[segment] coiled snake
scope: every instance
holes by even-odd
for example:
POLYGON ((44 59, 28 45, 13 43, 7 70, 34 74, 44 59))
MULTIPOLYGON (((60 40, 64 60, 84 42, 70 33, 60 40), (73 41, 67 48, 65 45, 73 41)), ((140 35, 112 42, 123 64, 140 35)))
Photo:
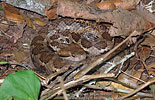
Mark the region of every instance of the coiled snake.
POLYGON ((31 45, 31 57, 35 66, 42 71, 48 74, 52 73, 53 72, 61 70, 63 68, 69 68, 70 66, 74 66, 75 63, 78 63, 90 57, 93 57, 101 54, 102 53, 111 49, 113 45, 113 43, 112 39, 107 33, 108 28, 104 25, 100 23, 86 21, 86 22, 81 21, 77 21, 73 19, 65 18, 61 18, 56 20, 52 21, 47 25, 42 28, 38 33, 38 35, 33 38, 31 45))

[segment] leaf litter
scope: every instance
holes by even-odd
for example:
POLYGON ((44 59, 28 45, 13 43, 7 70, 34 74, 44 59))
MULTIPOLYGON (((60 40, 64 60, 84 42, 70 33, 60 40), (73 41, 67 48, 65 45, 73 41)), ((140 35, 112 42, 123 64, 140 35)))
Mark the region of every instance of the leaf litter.
MULTIPOLYGON (((42 27, 48 23, 48 19, 55 19, 59 17, 59 16, 64 17, 79 18, 83 19, 94 20, 98 22, 104 22, 111 23, 111 25, 108 33, 113 37, 125 38, 135 32, 134 36, 137 41, 132 41, 131 36, 128 40, 126 44, 130 47, 129 51, 136 53, 131 59, 127 59, 121 64, 123 65, 118 64, 119 66, 113 65, 118 61, 124 60, 125 56, 120 57, 116 57, 120 59, 115 62, 111 62, 107 64, 107 68, 112 66, 116 66, 110 72, 115 72, 115 77, 109 78, 104 78, 104 75, 100 76, 106 70, 101 68, 88 76, 85 74, 81 76, 77 73, 78 78, 77 80, 75 76, 74 79, 59 80, 60 84, 57 82, 58 80, 51 78, 57 75, 51 75, 51 77, 45 77, 40 73, 36 74, 41 78, 42 84, 46 89, 42 90, 40 97, 41 100, 44 98, 49 99, 54 97, 59 98, 59 97, 63 98, 63 95, 66 95, 71 94, 66 98, 100 99, 98 98, 105 99, 115 99, 134 98, 139 97, 139 99, 144 98, 155 99, 154 94, 154 85, 149 85, 151 84, 155 84, 155 78, 154 80, 155 72, 155 51, 154 39, 155 41, 155 36, 154 32, 155 24, 153 19, 155 18, 155 12, 148 10, 148 5, 144 6, 146 0, 131 0, 133 1, 124 0, 124 2, 129 1, 125 4, 123 3, 121 7, 117 6, 117 4, 121 0, 111 0, 110 4, 112 8, 109 9, 110 6, 105 6, 104 3, 109 1, 98 2, 100 0, 89 0, 85 1, 81 0, 51 0, 50 7, 45 9, 44 13, 39 13, 42 15, 36 14, 33 8, 32 12, 18 8, 14 8, 18 4, 10 5, 3 2, 0 5, 0 7, 4 10, 0 10, 0 35, 0 71, 0 75, 1 79, 5 79, 3 78, 10 73, 26 69, 33 69, 34 64, 33 66, 30 56, 29 52, 31 41, 36 34, 35 33, 42 27), (129 66, 124 69, 121 69, 120 66, 125 65, 125 63, 129 66), (123 8, 123 5, 126 5, 130 3, 130 8, 123 8), (102 5, 105 9, 103 10, 99 9, 102 5), (47 90, 53 94, 48 95, 47 90), (85 77, 88 77, 87 83, 85 77), (46 14, 47 17, 41 16, 46 14), (88 79, 93 79, 92 82, 88 79), (98 76, 93 77, 94 74, 98 76), (150 86, 150 88, 143 88, 150 86), (55 96, 58 94, 60 96, 55 96), (52 88, 52 90, 49 89, 52 88)), ((113 51, 114 54, 117 53, 118 47, 116 51, 113 51)), ((129 55, 129 52, 125 55, 129 55)), ((49 1, 47 0, 45 4, 49 1)), ((71 74, 72 78, 74 76, 71 74)))

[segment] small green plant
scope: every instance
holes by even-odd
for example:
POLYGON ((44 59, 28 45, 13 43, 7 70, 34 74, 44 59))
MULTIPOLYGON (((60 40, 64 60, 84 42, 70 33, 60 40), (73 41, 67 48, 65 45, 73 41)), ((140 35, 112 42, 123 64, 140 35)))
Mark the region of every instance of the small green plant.
POLYGON ((38 100, 39 93, 40 89, 40 83, 39 79, 33 72, 29 70, 24 70, 26 71, 22 71, 11 74, 6 77, 4 81, 0 87, 0 100, 13 100, 11 99, 16 100, 38 100))
POLYGON ((0 62, 0 65, 7 64, 9 63, 7 62, 0 62))

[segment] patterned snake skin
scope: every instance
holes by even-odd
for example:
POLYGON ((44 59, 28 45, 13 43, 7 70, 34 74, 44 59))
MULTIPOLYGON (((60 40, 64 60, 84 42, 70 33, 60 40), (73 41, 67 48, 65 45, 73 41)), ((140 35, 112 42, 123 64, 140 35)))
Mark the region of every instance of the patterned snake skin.
POLYGON ((112 39, 107 33, 108 28, 104 25, 103 24, 90 21, 78 21, 73 19, 65 18, 62 18, 52 21, 47 25, 42 28, 38 33, 38 35, 33 38, 31 45, 31 57, 34 64, 36 68, 48 74, 64 69, 68 69, 70 66, 74 66, 74 64, 78 63, 85 60, 85 59, 99 55, 102 53, 111 49, 113 45, 113 43, 112 39))

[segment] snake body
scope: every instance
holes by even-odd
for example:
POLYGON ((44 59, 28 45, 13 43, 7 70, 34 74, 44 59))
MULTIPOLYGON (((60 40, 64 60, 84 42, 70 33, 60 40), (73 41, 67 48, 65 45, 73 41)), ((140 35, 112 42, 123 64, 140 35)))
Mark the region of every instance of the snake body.
POLYGON ((41 70, 41 71, 46 73, 49 74, 60 70, 66 68, 66 69, 70 67, 70 66, 74 66, 75 63, 78 63, 90 57, 93 57, 99 55, 104 52, 109 50, 112 48, 113 44, 112 38, 106 33, 107 29, 107 27, 102 24, 101 24, 94 22, 86 22, 76 21, 73 19, 65 18, 61 18, 56 20, 52 21, 47 25, 42 28, 38 33, 38 35, 33 38, 31 45, 31 57, 34 64, 36 68, 41 70))

